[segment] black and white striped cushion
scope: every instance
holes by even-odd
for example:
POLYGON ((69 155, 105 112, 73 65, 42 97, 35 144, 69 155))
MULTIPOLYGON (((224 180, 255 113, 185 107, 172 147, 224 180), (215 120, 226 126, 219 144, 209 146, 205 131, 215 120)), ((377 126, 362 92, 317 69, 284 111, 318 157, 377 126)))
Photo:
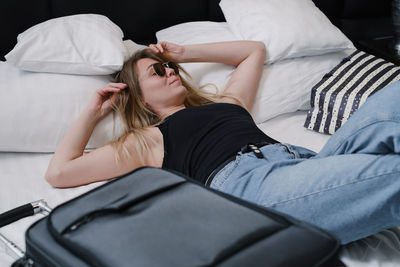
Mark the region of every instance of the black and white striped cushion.
POLYGON ((308 129, 327 134, 332 134, 340 128, 361 105, 365 102, 368 97, 387 85, 400 79, 400 67, 397 66, 385 60, 358 50, 342 60, 339 64, 323 77, 321 81, 312 88, 311 97, 311 108, 308 113, 304 126, 308 129))

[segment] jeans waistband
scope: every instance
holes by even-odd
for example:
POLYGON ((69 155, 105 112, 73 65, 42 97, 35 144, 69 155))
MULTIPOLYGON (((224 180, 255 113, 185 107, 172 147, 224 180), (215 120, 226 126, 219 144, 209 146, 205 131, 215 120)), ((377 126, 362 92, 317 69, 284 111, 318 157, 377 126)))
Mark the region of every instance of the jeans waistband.
MULTIPOLYGON (((253 152, 256 156, 258 158, 264 158, 263 154, 262 153, 259 149, 264 146, 273 144, 275 143, 267 142, 260 142, 258 143, 250 143, 242 147, 238 153, 244 154, 245 153, 253 152)), ((209 187, 213 179, 219 171, 225 167, 225 166, 236 158, 236 154, 227 159, 211 172, 211 173, 208 177, 205 183, 206 186, 209 187)))

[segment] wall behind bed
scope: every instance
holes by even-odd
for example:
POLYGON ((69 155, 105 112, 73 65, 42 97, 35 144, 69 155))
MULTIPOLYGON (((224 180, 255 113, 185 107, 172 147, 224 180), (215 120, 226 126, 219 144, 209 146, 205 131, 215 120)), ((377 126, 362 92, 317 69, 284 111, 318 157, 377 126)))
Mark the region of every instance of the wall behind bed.
MULTIPOLYGON (((0 5, 0 23, 2 30, 0 49, 1 60, 15 46, 17 35, 32 26, 49 19, 68 15, 84 13, 96 13, 105 15, 122 28, 126 39, 131 39, 139 43, 147 43, 154 42, 155 32, 163 28, 184 22, 200 20, 225 21, 224 17, 218 5, 220 0, 151 0, 141 1, 119 0, 24 0, 1 0, 0 5)), ((313 0, 316 4, 331 20, 337 26, 355 43, 359 40, 392 35, 390 16, 390 10, 391 0, 313 0)))

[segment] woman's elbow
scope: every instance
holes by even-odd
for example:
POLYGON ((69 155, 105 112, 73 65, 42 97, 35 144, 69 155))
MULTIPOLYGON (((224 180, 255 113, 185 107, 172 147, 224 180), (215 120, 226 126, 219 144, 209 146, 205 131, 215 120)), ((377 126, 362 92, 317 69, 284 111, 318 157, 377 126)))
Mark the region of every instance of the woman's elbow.
POLYGON ((258 49, 262 51, 266 52, 266 47, 264 42, 260 41, 255 41, 255 43, 258 49))
POLYGON ((62 180, 61 175, 61 171, 57 169, 58 170, 47 170, 46 174, 45 175, 45 180, 52 186, 58 188, 63 187, 63 186, 61 182, 62 180))
POLYGON ((250 56, 258 58, 264 63, 267 56, 267 51, 266 47, 264 43, 260 41, 251 41, 252 46, 251 49, 250 56))
POLYGON ((261 51, 259 52, 265 55, 263 56, 266 56, 267 51, 266 47, 264 43, 260 41, 256 41, 255 44, 256 42, 257 51, 261 51))

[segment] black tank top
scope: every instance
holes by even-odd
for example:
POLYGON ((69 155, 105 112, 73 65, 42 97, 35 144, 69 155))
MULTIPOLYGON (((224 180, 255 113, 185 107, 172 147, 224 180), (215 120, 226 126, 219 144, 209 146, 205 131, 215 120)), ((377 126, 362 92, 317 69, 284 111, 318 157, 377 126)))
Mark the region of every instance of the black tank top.
POLYGON ((274 143, 278 143, 262 132, 256 125, 248 111, 242 107, 238 105, 226 103, 215 103, 206 105, 187 108, 178 111, 165 119, 158 127, 163 135, 164 145, 164 157, 162 167, 180 172, 203 183, 204 183, 213 170, 230 157, 240 151, 241 147, 249 143, 267 142, 274 143))

